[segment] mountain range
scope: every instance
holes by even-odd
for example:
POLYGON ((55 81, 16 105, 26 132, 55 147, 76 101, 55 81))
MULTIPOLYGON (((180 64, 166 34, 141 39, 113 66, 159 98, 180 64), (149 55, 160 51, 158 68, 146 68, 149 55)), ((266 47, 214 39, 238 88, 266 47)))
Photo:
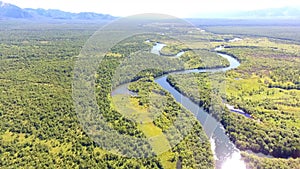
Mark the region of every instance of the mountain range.
MULTIPOLYGON (((107 14, 102 14, 91 12, 83 12, 77 13, 67 12, 55 9, 43 9, 21 8, 17 6, 12 4, 6 3, 0 1, 0 19, 6 18, 29 19, 37 20, 46 19, 74 20, 112 20, 118 18, 107 14)), ((272 8, 259 10, 247 11, 238 11, 218 13, 204 14, 199 14, 193 17, 204 18, 251 18, 300 18, 300 9, 293 7, 284 7, 280 8, 272 8)))
POLYGON ((237 12, 232 14, 232 17, 252 18, 300 18, 300 8, 292 7, 283 7, 281 8, 271 8, 258 10, 248 11, 237 12))
POLYGON ((91 12, 83 12, 77 13, 67 12, 55 9, 47 9, 49 10, 38 8, 39 9, 25 8, 21 8, 15 5, 9 4, 10 3, 5 3, 0 1, 0 18, 5 18, 26 19, 38 19, 36 20, 43 19, 52 19, 73 20, 111 20, 116 18, 116 17, 106 14, 102 14, 91 12))

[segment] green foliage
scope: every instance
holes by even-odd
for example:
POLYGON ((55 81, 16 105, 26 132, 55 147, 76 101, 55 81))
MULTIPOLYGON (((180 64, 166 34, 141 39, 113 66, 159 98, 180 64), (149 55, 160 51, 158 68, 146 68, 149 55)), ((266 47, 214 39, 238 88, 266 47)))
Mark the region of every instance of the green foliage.
MULTIPOLYGON (((261 40, 253 39, 245 39, 244 41, 223 43, 226 46, 230 46, 224 51, 238 58, 241 62, 240 67, 234 70, 228 71, 224 77, 208 73, 194 74, 177 74, 168 77, 168 82, 172 85, 179 91, 190 98, 195 102, 202 106, 216 117, 220 119, 231 139, 240 150, 251 150, 255 152, 261 152, 265 154, 270 154, 276 157, 291 157, 298 158, 300 154, 300 135, 299 131, 300 127, 299 112, 299 99, 300 92, 292 87, 286 88, 283 86, 270 86, 274 81, 291 86, 297 86, 299 79, 299 56, 295 55, 300 46, 282 44, 271 42, 265 39, 261 40), (234 106, 243 110, 252 116, 252 118, 247 118, 242 115, 227 111, 223 104, 223 100, 234 106), (273 50, 275 46, 278 50, 273 50)), ((286 160, 279 160, 275 162, 281 163, 286 160)))
POLYGON ((256 36, 274 38, 276 41, 281 40, 285 40, 294 41, 299 43, 300 39, 299 32, 299 26, 250 26, 252 27, 246 26, 211 26, 205 28, 210 32, 216 33, 219 34, 231 34, 247 36, 256 36))
MULTIPOLYGON (((235 133, 236 138, 239 142, 238 146, 244 149, 250 149, 256 152, 262 152, 266 154, 271 154, 276 157, 299 157, 299 148, 300 138, 299 131, 300 127, 299 112, 299 99, 296 98, 300 93, 298 90, 289 90, 297 87, 299 79, 299 69, 297 68, 300 63, 299 56, 293 52, 298 52, 299 46, 295 45, 277 44, 264 39, 255 44, 256 48, 228 48, 227 52, 240 58, 243 63, 238 70, 227 73, 229 78, 227 82, 228 89, 227 100, 232 104, 246 111, 255 119, 247 122, 241 118, 233 117, 230 115, 225 117, 223 124, 231 129, 235 128, 233 132, 228 130, 229 133, 235 133), (273 86, 274 83, 282 84, 281 85, 273 86), (235 124, 244 124, 239 127, 235 124), (289 88, 284 86, 288 84, 289 88), (272 49, 276 47, 276 51, 272 49), (247 139, 243 136, 247 135, 247 139), (239 80, 234 80, 234 78, 239 80)), ((239 45, 248 45, 254 41, 249 39, 239 45)))
POLYGON ((132 96, 138 99, 141 106, 147 107, 149 111, 153 113, 153 117, 152 115, 154 125, 160 128, 169 141, 169 144, 174 146, 171 151, 172 154, 174 154, 175 161, 177 161, 177 165, 181 166, 183 168, 214 168, 214 162, 212 154, 210 147, 209 141, 202 128, 200 123, 193 115, 193 114, 185 109, 175 101, 175 99, 166 91, 161 88, 158 84, 154 83, 154 79, 152 76, 148 75, 129 85, 129 89, 132 91, 137 92, 137 96, 132 96), (180 141, 179 144, 176 142, 180 141), (181 133, 176 133, 179 131, 181 133), (157 100, 158 97, 159 103, 157 100))
POLYGON ((212 114, 216 119, 220 120, 221 118, 222 113, 224 113, 224 106, 219 104, 222 102, 221 98, 218 96, 220 91, 221 93, 222 91, 221 86, 217 86, 214 84, 220 83, 220 84, 224 83, 224 80, 222 80, 222 74, 212 73, 191 73, 189 74, 181 74, 169 75, 167 78, 168 83, 183 94, 184 95, 190 98, 190 99, 201 107, 202 107, 208 112, 212 114), (213 90, 213 88, 217 88, 217 87, 221 88, 217 90, 213 90))
MULTIPOLYGON (((205 49, 213 48, 208 45, 205 37, 197 32, 183 32, 187 28, 180 28, 178 33, 183 40, 190 42, 188 47, 179 45, 170 40, 157 36, 142 35, 127 39, 115 46, 102 61, 97 72, 96 85, 97 102, 100 110, 107 122, 119 133, 138 138, 145 138, 149 135, 156 133, 163 132, 170 145, 174 145, 175 140, 181 139, 172 128, 178 117, 182 118, 186 124, 193 124, 193 126, 182 140, 169 151, 162 155, 142 159, 128 158, 112 154, 104 150, 89 137, 78 120, 72 97, 72 79, 75 60, 85 42, 100 25, 93 23, 51 23, 39 24, 32 22, 13 23, 15 21, 0 21, 0 122, 0 168, 145 168, 165 168, 178 166, 184 168, 214 168, 213 159, 208 140, 199 122, 194 119, 193 115, 179 105, 169 93, 163 90, 153 82, 153 78, 173 70, 192 68, 223 67, 228 65, 227 61, 205 49), (171 63, 164 70, 154 67, 139 72, 132 80, 123 76, 112 77, 118 66, 127 56, 138 51, 149 52, 153 44, 144 42, 147 38, 163 42, 169 46, 162 50, 168 54, 172 54, 182 50, 191 49, 179 58, 160 59, 160 61, 171 63), (139 94, 133 98, 138 100, 139 106, 155 109, 153 124, 156 130, 145 129, 139 124, 112 107, 110 95, 113 77, 117 80, 117 84, 134 81, 129 88, 139 94), (152 103, 150 99, 154 97, 158 100, 152 103)), ((213 41, 212 45, 220 45, 231 46, 225 52, 235 55, 243 64, 237 69, 226 73, 226 79, 215 78, 209 74, 171 75, 167 80, 179 90, 204 107, 217 118, 221 119, 230 137, 239 148, 251 150, 280 157, 292 156, 299 157, 299 68, 299 46, 292 44, 270 42, 266 39, 252 39, 234 43, 220 42, 224 36, 205 34, 213 41), (243 116, 225 111, 223 106, 212 107, 212 102, 221 103, 224 98, 231 104, 246 111, 252 115, 253 119, 248 119, 243 116), (226 80, 228 86, 226 95, 221 92, 221 97, 217 96, 222 90, 207 90, 216 87, 211 78, 221 84, 226 80), (214 100, 207 96, 213 96, 214 100)), ((283 168, 287 166, 294 168, 299 167, 299 159, 269 159, 243 154, 248 166, 256 168, 283 168)), ((132 152, 142 156, 149 152, 132 152)), ((290 39, 298 39, 294 34, 290 39)), ((286 30, 284 36, 291 33, 286 30)), ((133 70, 140 70, 136 66, 133 70)), ((155 56, 149 55, 153 60, 155 56)), ((282 36, 276 33, 276 37, 282 36)))
MULTIPOLYGON (((204 134, 200 125, 196 122, 195 127, 188 137, 172 150, 170 158, 166 158, 161 156, 141 159, 129 158, 118 156, 104 150, 89 137, 78 120, 74 108, 72 96, 72 79, 75 60, 85 42, 99 26, 73 23, 65 24, 57 23, 40 25, 36 23, 27 23, 22 25, 10 22, 1 24, 0 32, 1 36, 0 53, 0 121, 0 164, 1 168, 28 168, 32 167, 43 168, 167 168, 171 167, 163 164, 180 165, 184 168, 214 168, 213 159, 208 140, 204 134)), ((147 136, 137 123, 129 119, 111 107, 111 99, 110 94, 112 87, 113 73, 124 58, 137 51, 149 52, 152 45, 144 43, 146 36, 137 36, 119 43, 108 53, 99 66, 96 77, 96 90, 98 106, 106 121, 119 133, 139 138, 143 138, 147 136)), ((172 60, 170 66, 166 70, 156 69, 150 69, 139 72, 133 80, 138 80, 146 75, 157 76, 161 75, 167 71, 173 71, 180 68, 172 65, 178 65, 178 60, 172 60)), ((180 106, 168 95, 168 107, 164 110, 171 113, 164 115, 169 127, 175 112, 179 112, 180 106)), ((147 105, 148 90, 144 87, 139 90, 141 98, 139 98, 141 105, 147 105)), ((120 78, 117 83, 124 83, 127 79, 120 78)), ((158 119, 156 124, 160 123, 161 128, 166 128, 158 119)), ((154 39, 159 37, 149 36, 154 39)), ((142 83, 146 85, 147 80, 142 83)), ((113 144, 111 141, 106 144, 113 144)), ((171 140, 172 135, 168 135, 171 140)), ((137 154, 142 152, 132 152, 137 154)), ((128 143, 119 143, 126 145, 128 143)))
POLYGON ((263 158, 252 155, 246 153, 242 153, 243 160, 246 162, 247 166, 247 168, 256 169, 262 168, 267 169, 279 169, 277 168, 284 169, 298 169, 300 165, 300 159, 277 159, 263 158))
MULTIPOLYGON (((127 158, 115 155, 100 148, 84 131, 77 118, 73 103, 72 94, 72 81, 74 61, 84 43, 95 30, 95 25, 90 26, 77 24, 70 25, 60 24, 47 24, 43 25, 35 23, 29 23, 22 25, 19 23, 9 23, 9 27, 0 31, 1 36, 0 87, 0 168, 102 168, 163 168, 156 157, 141 159, 127 158)), ((128 129, 119 131, 140 137, 143 135, 134 129, 134 123, 129 122, 118 115, 109 118, 121 118, 121 122, 116 124, 116 129, 121 125, 128 127, 128 129)), ((1 21, 1 25, 6 25, 5 21, 1 21)))
POLYGON ((175 55, 182 51, 186 51, 190 50, 190 49, 181 44, 179 44, 172 42, 175 44, 171 44, 171 43, 166 46, 164 46, 160 52, 161 55, 166 56, 177 56, 175 55))

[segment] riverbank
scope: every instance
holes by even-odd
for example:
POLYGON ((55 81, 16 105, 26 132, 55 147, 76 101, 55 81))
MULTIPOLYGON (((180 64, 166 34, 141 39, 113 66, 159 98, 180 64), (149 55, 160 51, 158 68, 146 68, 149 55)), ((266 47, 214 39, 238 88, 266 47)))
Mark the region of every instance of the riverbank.
MULTIPOLYGON (((230 104, 243 110, 249 114, 252 118, 245 117, 235 113, 225 113, 221 110, 219 114, 223 116, 221 123, 226 128, 226 132, 240 150, 251 150, 256 153, 263 153, 268 158, 272 155, 277 158, 271 158, 275 161, 285 161, 287 164, 290 159, 299 157, 299 137, 297 127, 298 127, 297 118, 293 112, 298 110, 296 104, 295 96, 300 92, 296 90, 291 91, 287 90, 268 88, 268 83, 270 83, 269 70, 275 72, 279 75, 286 72, 278 72, 278 66, 283 67, 286 65, 296 65, 288 60, 291 59, 296 60, 296 58, 288 57, 273 59, 277 55, 282 56, 282 52, 279 54, 272 50, 273 45, 269 43, 272 47, 262 47, 258 52, 257 48, 246 48, 248 47, 229 49, 222 53, 229 53, 242 59, 244 64, 237 69, 226 72, 226 78, 218 80, 226 83, 224 89, 227 93, 222 98, 227 100, 230 104), (289 104, 285 98, 289 98, 295 104, 289 104)), ((202 87, 209 84, 201 83, 207 76, 187 75, 173 75, 177 83, 176 85, 179 90, 184 92, 194 98, 194 100, 202 100, 204 95, 212 95, 208 92, 203 94, 198 94, 208 90, 211 86, 202 87)), ((265 158, 260 158, 264 161, 272 161, 265 158)), ((250 45, 247 41, 245 45, 250 45)), ((213 79, 212 76, 207 79, 213 79)), ((209 105, 209 99, 206 103, 209 105)), ((219 85, 215 84, 215 87, 219 85)), ((218 91, 219 89, 213 89, 218 91)))

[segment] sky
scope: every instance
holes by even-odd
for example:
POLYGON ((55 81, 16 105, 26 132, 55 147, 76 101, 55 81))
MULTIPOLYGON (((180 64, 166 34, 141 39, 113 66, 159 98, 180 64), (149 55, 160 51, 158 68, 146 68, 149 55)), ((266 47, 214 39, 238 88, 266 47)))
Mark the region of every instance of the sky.
POLYGON ((166 14, 178 17, 196 17, 203 14, 208 13, 232 12, 235 11, 246 11, 269 8, 276 8, 289 6, 292 7, 300 7, 300 0, 1 0, 4 2, 10 3, 18 6, 22 8, 34 8, 55 9, 59 9, 65 11, 78 13, 79 12, 93 12, 106 14, 110 14, 114 16, 128 16, 136 14, 147 13, 157 13, 166 14))

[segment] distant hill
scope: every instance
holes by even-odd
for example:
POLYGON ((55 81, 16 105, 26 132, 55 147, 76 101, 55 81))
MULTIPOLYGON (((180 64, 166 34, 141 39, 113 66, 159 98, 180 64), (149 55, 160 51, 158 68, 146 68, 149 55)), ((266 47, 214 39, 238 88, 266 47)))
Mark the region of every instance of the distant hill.
POLYGON ((75 13, 67 12, 55 9, 47 9, 49 10, 39 8, 39 9, 26 8, 24 9, 14 5, 7 3, 1 2, 0 0, 0 18, 9 18, 30 19, 52 19, 73 20, 111 20, 116 18, 116 17, 106 14, 100 14, 91 12, 87 12, 75 13))
POLYGON ((23 9, 11 4, 5 3, 0 1, 0 18, 7 18, 5 17, 10 18, 32 18, 32 14, 31 16, 26 10, 23 10, 23 9))
POLYGON ((24 10, 34 16, 41 17, 49 18, 54 19, 67 19, 67 20, 71 19, 89 20, 110 20, 116 18, 112 16, 105 14, 101 14, 90 12, 72 13, 54 9, 47 9, 49 10, 42 9, 38 8, 40 9, 25 8, 24 10))
POLYGON ((229 19, 227 18, 238 19, 256 19, 254 18, 261 19, 276 19, 280 18, 283 19, 300 18, 300 7, 284 7, 280 8, 272 8, 256 10, 248 11, 240 11, 222 12, 202 13, 198 13, 197 16, 199 18, 224 18, 229 19))
MULTIPOLYGON (((76 20, 111 20, 117 18, 107 14, 102 14, 90 12, 86 12, 76 13, 67 12, 55 9, 43 9, 39 8, 39 9, 26 8, 24 9, 14 5, 6 3, 0 2, 0 18, 11 18, 34 19, 45 19, 76 20)), ((300 8, 292 7, 284 7, 280 8, 273 8, 257 10, 249 11, 241 11, 223 12, 217 13, 219 12, 207 13, 200 13, 193 17, 204 18, 227 18, 250 19, 257 18, 259 19, 264 18, 271 19, 284 18, 282 19, 289 18, 287 19, 294 18, 300 18, 300 8)))
POLYGON ((284 7, 280 8, 273 8, 258 10, 243 12, 236 13, 235 16, 240 17, 244 17, 261 18, 279 18, 277 17, 284 18, 300 18, 300 10, 299 8, 289 7, 284 7))

